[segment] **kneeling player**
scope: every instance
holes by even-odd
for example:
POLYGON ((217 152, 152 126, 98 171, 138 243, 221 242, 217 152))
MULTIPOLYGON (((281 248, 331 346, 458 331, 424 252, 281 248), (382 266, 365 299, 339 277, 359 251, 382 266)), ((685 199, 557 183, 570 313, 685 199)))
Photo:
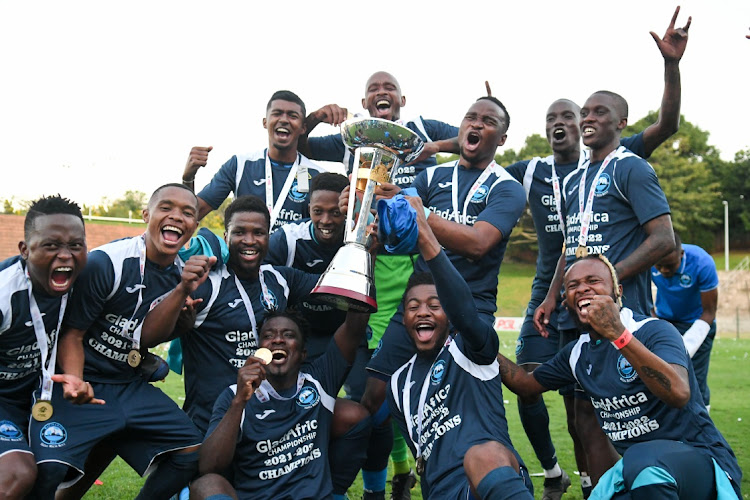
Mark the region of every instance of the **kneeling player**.
POLYGON ((337 331, 325 354, 314 361, 308 374, 299 370, 306 356, 305 343, 309 328, 301 316, 288 312, 268 314, 260 330, 260 346, 272 351, 273 359, 265 367, 262 360, 251 356, 238 374, 237 384, 230 387, 217 399, 207 436, 200 453, 200 472, 205 475, 191 485, 191 498, 218 500, 222 498, 268 498, 323 499, 332 497, 332 486, 327 454, 336 395, 341 387, 366 329, 369 314, 349 312, 345 322, 337 331), (231 467, 233 474, 232 485, 221 474, 231 467))
POLYGON ((499 345, 495 329, 480 319, 468 285, 451 263, 435 237, 424 215, 424 208, 419 198, 411 198, 410 202, 416 210, 419 229, 419 249, 432 274, 419 273, 410 278, 404 297, 404 326, 416 345, 417 353, 392 375, 388 395, 391 411, 417 459, 417 468, 422 477, 422 491, 425 498, 467 498, 470 492, 481 498, 532 498, 532 487, 522 460, 512 446, 504 413, 499 366, 495 358, 499 345), (459 333, 454 338, 449 337, 450 322, 459 333))
POLYGON ((615 270, 604 256, 593 255, 577 261, 567 271, 564 280, 567 307, 578 323, 582 333, 579 339, 569 344, 554 358, 528 374, 502 356, 498 355, 505 385, 518 394, 536 394, 578 382, 591 398, 600 426, 623 458, 603 476, 592 493, 591 498, 610 498, 628 491, 631 498, 665 498, 698 499, 740 497, 741 472, 733 452, 708 415, 687 353, 677 330, 668 322, 640 315, 620 306, 622 287, 618 284, 615 270))

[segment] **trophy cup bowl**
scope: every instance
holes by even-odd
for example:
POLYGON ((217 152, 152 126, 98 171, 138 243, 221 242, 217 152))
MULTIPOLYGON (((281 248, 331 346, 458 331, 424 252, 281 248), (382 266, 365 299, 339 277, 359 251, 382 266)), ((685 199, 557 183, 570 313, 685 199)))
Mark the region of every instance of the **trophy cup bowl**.
POLYGON ((367 250, 367 228, 376 185, 391 181, 393 174, 401 163, 412 161, 419 155, 425 145, 422 139, 412 130, 390 121, 376 118, 365 117, 348 120, 341 125, 341 135, 345 146, 354 149, 354 167, 351 178, 343 247, 340 248, 312 291, 314 297, 329 303, 340 309, 364 312, 377 312, 373 280, 373 259, 367 250), (358 199, 360 204, 355 215, 355 206, 358 199))

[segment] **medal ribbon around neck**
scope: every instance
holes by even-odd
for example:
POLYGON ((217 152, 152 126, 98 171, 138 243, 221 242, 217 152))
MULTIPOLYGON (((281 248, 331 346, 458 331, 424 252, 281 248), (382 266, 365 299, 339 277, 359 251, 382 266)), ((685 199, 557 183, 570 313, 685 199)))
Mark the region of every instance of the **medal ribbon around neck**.
POLYGON ((300 372, 297 379, 297 389, 294 395, 288 398, 282 397, 278 393, 267 380, 263 380, 255 392, 256 397, 262 402, 268 401, 270 397, 280 400, 287 400, 295 398, 303 386, 307 378, 306 375, 300 372))
POLYGON ((145 233, 139 237, 137 241, 139 253, 139 261, 140 283, 136 305, 126 326, 121 329, 121 334, 132 341, 132 350, 137 351, 140 349, 140 343, 142 328, 142 323, 135 328, 131 336, 129 329, 136 314, 143 302, 142 291, 144 287, 146 255, 145 233))
POLYGON ((298 189, 301 193, 309 191, 307 167, 300 165, 301 160, 301 156, 298 152, 296 159, 287 176, 279 195, 274 205, 273 188, 273 175, 270 157, 268 150, 266 150, 265 157, 265 172, 266 176, 265 183, 265 190, 266 204, 270 214, 270 230, 272 231, 281 209, 288 194, 295 178, 298 178, 298 189))
MULTIPOLYGON (((560 181, 556 171, 555 165, 554 154, 552 157, 551 169, 554 201, 560 224, 561 231, 564 237, 565 235, 565 228, 564 215, 562 211, 562 199, 560 181)), ((580 169, 587 159, 587 158, 582 149, 579 153, 579 157, 577 169, 580 169)))
POLYGON ((27 267, 25 273, 28 289, 29 308, 36 339, 40 352, 42 372, 41 400, 50 402, 52 394, 53 382, 51 378, 55 371, 57 347, 57 340, 59 336, 61 325, 66 309, 68 297, 68 293, 62 296, 56 329, 52 338, 48 338, 40 310, 33 293, 33 287, 27 267))
POLYGON ((593 201, 597 185, 600 177, 604 170, 617 153, 623 148, 621 146, 609 153, 598 170, 587 195, 584 209, 584 197, 583 193, 585 189, 586 180, 588 168, 590 164, 583 171, 579 184, 579 210, 581 227, 578 239, 578 246, 586 248, 588 235, 593 209, 593 201))
POLYGON ((474 183, 470 189, 465 199, 462 214, 458 210, 458 174, 459 164, 457 160, 453 170, 452 179, 452 201, 454 220, 458 223, 465 224, 466 216, 468 210, 468 206, 472 198, 481 185, 493 174, 497 165, 493 160, 483 171, 479 177, 474 183))
POLYGON ((415 440, 413 432, 414 428, 412 421, 410 397, 412 382, 411 381, 413 369, 416 362, 417 355, 416 354, 410 359, 403 392, 403 402, 404 414, 408 433, 410 438, 415 446, 417 458, 421 458, 422 454, 420 443, 419 444, 423 428, 423 420, 424 408, 430 382, 430 375, 437 361, 444 350, 446 346, 443 346, 433 362, 425 377, 420 394, 417 411, 417 435, 415 440))

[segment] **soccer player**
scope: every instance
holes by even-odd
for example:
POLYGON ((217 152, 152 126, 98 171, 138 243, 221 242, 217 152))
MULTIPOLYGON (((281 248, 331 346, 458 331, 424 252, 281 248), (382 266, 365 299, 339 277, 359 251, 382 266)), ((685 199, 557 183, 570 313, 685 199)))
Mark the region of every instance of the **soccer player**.
POLYGON ((657 288, 654 312, 656 317, 667 320, 675 326, 682 336, 686 348, 691 358, 702 397, 706 407, 710 408, 710 392, 707 382, 711 349, 716 332, 715 320, 718 301, 718 277, 714 261, 706 251, 696 245, 682 244, 679 234, 674 233, 676 249, 656 263, 652 270, 652 279, 657 288))
POLYGON ((740 487, 742 473, 732 450, 711 420, 700 395, 692 364, 676 329, 667 322, 639 314, 621 305, 623 289, 618 282, 616 270, 603 255, 592 254, 573 263, 565 274, 565 300, 582 333, 579 339, 570 343, 552 359, 528 374, 500 354, 499 359, 504 384, 518 394, 536 394, 575 382, 581 384, 597 410, 598 424, 624 458, 599 481, 590 498, 612 498, 629 493, 629 498, 669 498, 692 499, 729 498, 741 498, 740 487))
MULTIPOLYGON (((181 184, 167 184, 155 190, 142 214, 148 227, 142 236, 117 240, 92 251, 70 299, 70 313, 62 332, 58 360, 64 373, 89 380, 96 396, 107 402, 102 405, 76 406, 63 397, 80 403, 90 398, 89 394, 74 394, 65 386, 55 386, 51 399, 55 410, 52 420, 45 422, 31 421, 30 432, 39 439, 31 443, 40 470, 33 495, 39 498, 52 498, 56 487, 68 478, 68 474, 81 475, 88 452, 102 440, 110 437, 116 452, 140 474, 147 474, 155 465, 157 472, 149 475, 138 498, 166 498, 180 490, 197 472, 197 450, 202 437, 190 420, 169 397, 143 379, 137 369, 144 351, 140 341, 142 321, 151 306, 176 286, 180 279, 178 251, 188 240, 197 226, 197 199, 191 191, 181 184)), ((208 258, 194 256, 184 265, 201 273, 207 272, 208 258)))
MULTIPOLYGON (((396 78, 385 71, 378 71, 371 75, 366 82, 362 106, 371 117, 392 121, 409 128, 425 141, 424 149, 418 158, 410 165, 402 165, 392 174, 394 185, 382 185, 378 188, 387 192, 410 187, 417 175, 426 168, 436 164, 435 154, 440 151, 457 153, 456 144, 457 128, 437 120, 425 119, 419 116, 413 119, 402 119, 401 112, 406 103, 406 99, 396 78)), ((387 254, 383 251, 377 256, 374 268, 374 279, 378 309, 370 318, 371 335, 369 339, 369 348, 375 350, 400 302, 407 280, 414 268, 414 257, 409 255, 397 255, 387 254)), ((363 473, 366 492, 378 492, 374 498, 379 498, 385 487, 390 426, 386 423, 375 427, 368 462, 363 473)), ((301 151, 316 160, 342 162, 350 173, 353 167, 353 156, 344 145, 340 133, 322 137, 302 138, 300 142, 301 151)), ((409 489, 415 485, 415 479, 409 468, 406 444, 400 435, 396 434, 392 454, 395 472, 392 487, 394 499, 410 499, 409 489)), ((337 125, 346 119, 347 111, 335 105, 328 105, 310 114, 306 121, 308 133, 321 122, 337 125)))
POLYGON ((216 500, 236 498, 243 499, 268 498, 323 499, 332 498, 332 487, 327 455, 336 395, 340 388, 366 329, 368 314, 349 312, 345 322, 337 331, 325 354, 313 362, 308 372, 300 370, 306 354, 305 341, 308 331, 303 318, 286 312, 269 314, 260 329, 260 346, 270 350, 274 357, 265 367, 260 359, 250 356, 237 375, 237 382, 222 393, 214 406, 210 427, 200 455, 200 472, 205 475, 191 485, 191 498, 216 500), (228 470, 234 474, 231 484, 220 474, 228 470))
MULTIPOLYGON (((258 196, 264 199, 271 215, 271 232, 285 223, 299 221, 307 216, 309 179, 324 170, 296 151, 299 138, 305 131, 305 104, 293 91, 276 91, 268 102, 263 124, 267 130, 269 139, 267 149, 244 155, 235 155, 225 163, 198 195, 199 204, 198 221, 208 213, 218 208, 231 192, 237 197, 250 194, 258 196)), ((183 183, 193 189, 197 170, 206 165, 211 147, 192 147, 183 175, 183 183)))
MULTIPOLYGON (((560 191, 562 180, 586 160, 586 152, 580 148, 579 106, 568 99, 559 99, 551 104, 546 115, 546 137, 553 151, 551 156, 518 162, 507 167, 507 171, 524 186, 537 235, 538 255, 535 277, 525 319, 519 334, 516 351, 516 362, 527 371, 552 358, 560 348, 557 320, 563 304, 558 300, 557 307, 548 313, 544 308, 540 308, 541 334, 534 325, 534 313, 543 301, 550 286, 563 244, 563 227, 559 215, 562 209, 562 197, 560 191)), ((681 91, 679 62, 685 50, 690 18, 684 28, 675 28, 678 6, 663 38, 651 33, 664 59, 665 68, 664 91, 657 121, 635 136, 621 139, 621 144, 642 158, 648 158, 655 148, 679 129, 681 91)), ((549 417, 542 397, 534 396, 529 400, 519 399, 519 414, 526 433, 544 470, 545 478, 544 499, 559 500, 570 482, 568 476, 557 464, 556 453, 549 431, 549 417)), ((590 489, 585 457, 573 425, 570 426, 576 457, 584 489, 590 489)), ((562 392, 571 424, 574 420, 572 391, 565 387, 562 392)))
POLYGON ((56 407, 48 407, 52 380, 62 383, 68 393, 96 403, 90 386, 77 377, 55 375, 56 340, 65 312, 70 290, 86 264, 87 256, 84 222, 79 206, 66 198, 56 195, 35 200, 30 206, 24 221, 24 239, 18 245, 20 254, 0 262, 0 488, 3 498, 16 499, 25 498, 32 488, 37 476, 37 468, 26 431, 32 412, 32 400, 42 403, 34 411, 33 418, 50 418, 49 412, 55 415, 56 407), (43 383, 40 392, 40 375, 43 383), (48 411, 39 413, 40 408, 48 411))
POLYGON ((496 358, 499 342, 493 327, 479 315, 471 289, 443 250, 430 225, 421 199, 414 197, 408 200, 417 213, 419 252, 429 268, 430 273, 415 273, 410 279, 404 297, 403 325, 416 348, 416 353, 393 373, 389 383, 388 400, 392 415, 405 436, 416 459, 424 498, 476 498, 533 498, 533 488, 522 460, 514 449, 509 436, 504 412, 500 372, 496 358), (457 334, 450 337, 451 325, 457 334))

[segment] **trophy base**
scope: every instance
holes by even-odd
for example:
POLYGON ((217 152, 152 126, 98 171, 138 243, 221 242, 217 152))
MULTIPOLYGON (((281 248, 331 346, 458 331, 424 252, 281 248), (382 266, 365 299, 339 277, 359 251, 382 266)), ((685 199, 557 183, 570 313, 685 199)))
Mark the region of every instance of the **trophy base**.
POLYGON ((375 290, 372 279, 373 273, 372 269, 373 265, 372 258, 362 245, 355 243, 348 243, 340 248, 329 265, 328 269, 322 274, 316 286, 311 293, 312 297, 331 304, 339 309, 373 313, 377 311, 377 303, 375 299, 375 290))

